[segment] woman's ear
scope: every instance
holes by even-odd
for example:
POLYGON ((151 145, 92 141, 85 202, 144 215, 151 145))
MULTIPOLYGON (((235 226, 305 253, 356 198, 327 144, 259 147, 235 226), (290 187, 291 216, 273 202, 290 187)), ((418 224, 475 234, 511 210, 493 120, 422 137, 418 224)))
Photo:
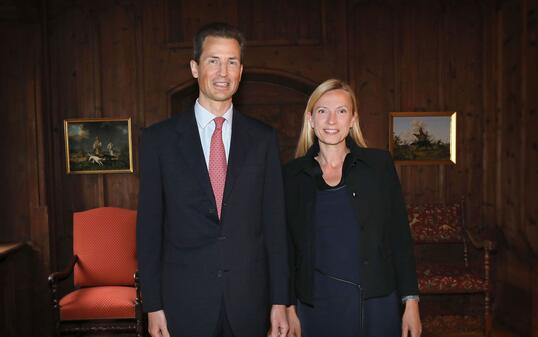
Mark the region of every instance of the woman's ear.
POLYGON ((308 112, 307 115, 308 122, 311 128, 315 128, 314 127, 312 119, 312 113, 310 112, 308 112))

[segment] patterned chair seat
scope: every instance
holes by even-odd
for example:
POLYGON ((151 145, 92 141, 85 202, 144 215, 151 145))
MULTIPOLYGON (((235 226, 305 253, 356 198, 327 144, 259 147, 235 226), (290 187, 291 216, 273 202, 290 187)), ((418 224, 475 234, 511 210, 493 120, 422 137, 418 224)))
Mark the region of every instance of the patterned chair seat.
POLYGON ((463 268, 458 266, 438 265, 431 265, 423 264, 418 266, 417 267, 417 274, 420 292, 425 294, 432 293, 469 293, 484 292, 486 289, 483 276, 478 272, 471 271, 469 268, 463 268))
POLYGON ((107 319, 118 319, 135 318, 135 309, 136 291, 134 287, 118 286, 103 286, 99 287, 84 288, 76 290, 63 297, 60 301, 60 314, 61 320, 84 320, 107 319))

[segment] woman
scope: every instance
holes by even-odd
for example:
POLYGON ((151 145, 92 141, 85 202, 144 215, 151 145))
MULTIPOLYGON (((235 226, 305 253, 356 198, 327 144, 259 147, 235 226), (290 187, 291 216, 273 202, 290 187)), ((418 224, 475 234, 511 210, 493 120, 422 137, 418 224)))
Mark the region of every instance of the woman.
POLYGON ((418 291, 412 242, 399 181, 390 154, 384 150, 367 149, 360 129, 356 98, 348 84, 332 78, 320 84, 310 96, 305 110, 302 130, 296 152, 296 158, 285 166, 284 172, 288 226, 290 235, 291 303, 288 312, 291 337, 374 337, 421 336, 421 326, 418 307, 418 291), (403 317, 400 312, 402 301, 405 307, 403 317))

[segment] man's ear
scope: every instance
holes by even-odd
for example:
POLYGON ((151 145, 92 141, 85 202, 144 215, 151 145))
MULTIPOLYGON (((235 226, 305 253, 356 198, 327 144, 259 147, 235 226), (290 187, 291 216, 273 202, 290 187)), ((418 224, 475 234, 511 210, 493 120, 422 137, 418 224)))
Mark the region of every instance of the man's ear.
POLYGON ((194 78, 198 78, 198 65, 196 61, 195 60, 191 60, 190 63, 191 73, 194 78))

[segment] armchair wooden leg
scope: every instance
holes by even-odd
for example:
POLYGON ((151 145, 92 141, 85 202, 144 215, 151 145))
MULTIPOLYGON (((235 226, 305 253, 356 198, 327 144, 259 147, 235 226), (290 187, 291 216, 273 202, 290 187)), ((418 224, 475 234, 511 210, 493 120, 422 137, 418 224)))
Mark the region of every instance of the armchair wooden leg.
POLYGON ((492 324, 492 320, 490 306, 490 299, 489 292, 486 292, 484 296, 484 335, 485 337, 489 337, 491 333, 492 324))

